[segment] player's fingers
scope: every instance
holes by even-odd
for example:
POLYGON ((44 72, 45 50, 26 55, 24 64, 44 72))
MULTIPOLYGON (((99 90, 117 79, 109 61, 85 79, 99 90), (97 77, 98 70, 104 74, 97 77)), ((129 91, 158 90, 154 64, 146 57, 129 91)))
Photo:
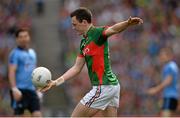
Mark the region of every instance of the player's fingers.
POLYGON ((48 90, 48 88, 49 90, 51 86, 49 85, 50 86, 46 86, 40 90, 40 92, 44 92, 48 90))
POLYGON ((37 92, 38 90, 40 93, 41 89, 42 88, 37 88, 37 92))
POLYGON ((141 19, 139 19, 139 24, 142 24, 143 22, 143 20, 141 19))

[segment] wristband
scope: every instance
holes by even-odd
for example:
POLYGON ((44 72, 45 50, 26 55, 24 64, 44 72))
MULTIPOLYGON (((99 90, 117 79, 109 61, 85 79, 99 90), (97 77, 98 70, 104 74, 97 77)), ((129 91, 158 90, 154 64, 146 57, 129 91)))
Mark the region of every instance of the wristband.
POLYGON ((20 90, 16 87, 12 87, 11 90, 14 91, 18 91, 20 90))
POLYGON ((63 76, 61 76, 60 79, 55 80, 55 85, 58 86, 63 83, 65 82, 65 80, 63 76))

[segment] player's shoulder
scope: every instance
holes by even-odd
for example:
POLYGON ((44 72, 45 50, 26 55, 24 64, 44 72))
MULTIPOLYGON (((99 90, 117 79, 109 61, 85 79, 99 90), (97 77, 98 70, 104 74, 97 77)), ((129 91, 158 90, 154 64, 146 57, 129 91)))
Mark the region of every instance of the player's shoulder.
POLYGON ((106 26, 96 26, 95 28, 98 30, 106 28, 106 26))
POLYGON ((14 48, 10 51, 9 56, 10 59, 15 58, 17 58, 19 56, 20 52, 18 48, 16 48, 18 47, 14 48))
POLYGON ((105 27, 106 26, 96 26, 92 28, 93 32, 99 33, 103 31, 104 31, 105 27))
POLYGON ((30 53, 31 52, 35 52, 36 51, 32 48, 29 48, 30 53))
POLYGON ((174 70, 178 70, 178 66, 176 62, 174 61, 170 61, 167 65, 167 67, 174 70))
POLYGON ((97 25, 96 30, 101 32, 109 28, 109 26, 98 26, 97 25))
POLYGON ((32 54, 36 54, 36 52, 33 48, 29 48, 29 53, 32 54))
POLYGON ((178 69, 178 66, 176 62, 174 61, 173 60, 170 64, 171 67, 176 69, 177 67, 178 69))
POLYGON ((19 51, 17 47, 15 48, 14 48, 10 51, 10 55, 15 54, 17 54, 19 51))

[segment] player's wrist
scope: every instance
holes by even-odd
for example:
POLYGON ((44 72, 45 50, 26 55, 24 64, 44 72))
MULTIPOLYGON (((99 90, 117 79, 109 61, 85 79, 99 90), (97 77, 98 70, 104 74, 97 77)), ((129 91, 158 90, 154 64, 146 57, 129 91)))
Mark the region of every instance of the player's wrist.
POLYGON ((131 22, 130 24, 131 21, 129 19, 125 22, 127 23, 127 27, 130 26, 131 22))
POLYGON ((20 90, 16 87, 12 87, 11 90, 14 91, 18 91, 20 90))
POLYGON ((58 86, 64 83, 65 81, 64 77, 62 75, 61 77, 54 81, 55 82, 55 86, 58 86))
POLYGON ((13 87, 11 88, 12 92, 19 93, 17 94, 22 95, 21 91, 16 87, 13 87))

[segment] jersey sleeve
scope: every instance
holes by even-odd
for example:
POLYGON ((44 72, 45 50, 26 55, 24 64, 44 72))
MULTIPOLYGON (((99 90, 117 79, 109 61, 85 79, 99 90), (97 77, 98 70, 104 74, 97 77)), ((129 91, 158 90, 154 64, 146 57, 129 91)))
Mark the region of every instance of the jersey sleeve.
POLYGON ((105 42, 106 42, 108 37, 105 32, 105 31, 108 27, 109 26, 105 26, 97 29, 99 34, 100 34, 98 40, 97 41, 99 45, 101 45, 105 42))
POLYGON ((173 77, 176 71, 172 66, 169 66, 167 69, 166 73, 165 73, 164 78, 165 80, 168 76, 172 76, 173 77))
POLYGON ((9 56, 9 64, 17 65, 18 63, 18 56, 16 52, 14 51, 12 51, 9 56))
POLYGON ((102 31, 101 36, 105 39, 109 38, 108 37, 105 32, 105 30, 110 26, 104 26, 102 31))
POLYGON ((83 46, 82 45, 83 41, 81 41, 79 50, 78 55, 78 57, 84 57, 83 53, 82 49, 83 51, 83 46))
POLYGON ((84 55, 80 52, 79 51, 78 57, 82 57, 83 59, 84 55))

